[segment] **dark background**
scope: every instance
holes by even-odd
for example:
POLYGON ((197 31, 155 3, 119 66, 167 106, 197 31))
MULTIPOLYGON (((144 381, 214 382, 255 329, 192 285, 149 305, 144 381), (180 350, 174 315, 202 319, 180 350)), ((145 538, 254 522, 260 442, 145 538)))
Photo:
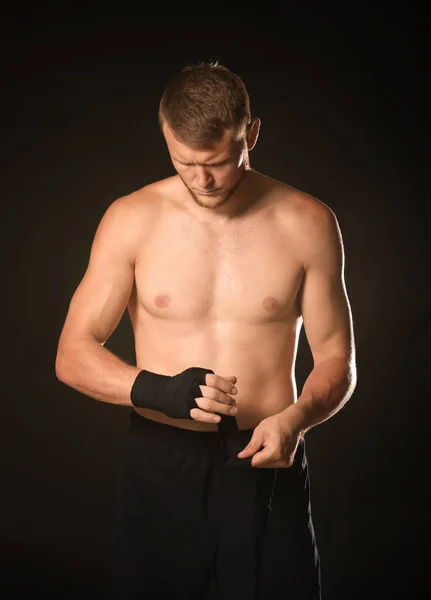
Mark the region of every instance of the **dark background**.
MULTIPOLYGON (((112 502, 114 498, 116 455, 130 410, 98 402, 58 382, 54 370, 56 347, 71 296, 84 274, 93 236, 104 211, 114 199, 174 172, 156 122, 158 102, 170 76, 187 64, 215 58, 242 76, 249 90, 253 115, 263 119, 260 139, 250 158, 253 168, 314 195, 334 209, 342 229, 346 254, 346 282, 354 317, 359 377, 356 392, 342 411, 306 434, 314 523, 321 555, 323 600, 358 600, 379 594, 384 598, 416 598, 427 590, 430 483, 427 446, 428 424, 429 257, 425 252, 429 228, 427 218, 430 142, 427 86, 430 76, 428 48, 429 25, 416 6, 356 8, 314 10, 288 1, 282 5, 234 9, 229 4, 186 6, 188 13, 157 20, 145 14, 145 5, 109 16, 104 8, 93 15, 56 12, 55 4, 38 4, 37 12, 5 13, 1 21, 1 188, 5 275, 2 389, 2 589, 8 599, 23 591, 27 598, 108 598, 112 502)), ((128 362, 134 363, 133 337, 126 313, 106 347, 128 362)), ((297 365, 299 391, 311 367, 309 348, 302 334, 297 365)))

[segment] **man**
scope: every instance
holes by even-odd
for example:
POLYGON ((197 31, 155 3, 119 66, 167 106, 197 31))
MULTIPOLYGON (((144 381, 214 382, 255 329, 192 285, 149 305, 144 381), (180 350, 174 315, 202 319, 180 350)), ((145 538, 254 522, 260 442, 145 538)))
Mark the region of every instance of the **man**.
POLYGON ((314 600, 320 598, 320 563, 311 517, 309 481, 304 434, 336 413, 352 395, 356 382, 355 352, 352 318, 344 281, 344 255, 341 233, 334 213, 319 200, 250 168, 249 155, 259 137, 260 119, 251 117, 248 93, 241 78, 219 64, 203 64, 183 69, 168 84, 160 102, 159 121, 176 174, 114 201, 104 213, 93 240, 88 267, 71 301, 58 346, 56 372, 59 380, 94 399, 133 408, 122 450, 114 547, 114 588, 116 598, 270 599, 314 600), (125 363, 103 346, 118 325, 127 306, 135 337, 136 367, 125 363), (298 338, 303 323, 315 364, 298 398, 294 370, 298 338))

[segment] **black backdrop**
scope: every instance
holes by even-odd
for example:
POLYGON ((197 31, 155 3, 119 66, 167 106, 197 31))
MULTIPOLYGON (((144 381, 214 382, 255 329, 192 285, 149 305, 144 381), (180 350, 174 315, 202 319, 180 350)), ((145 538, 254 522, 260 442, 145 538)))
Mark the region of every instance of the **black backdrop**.
MULTIPOLYGON (((250 158, 255 169, 316 196, 334 209, 342 230, 346 253, 346 281, 355 323, 359 378, 355 394, 341 412, 306 434, 314 520, 321 558, 324 600, 359 600, 380 592, 384 598, 415 598, 414 589, 426 590, 426 537, 429 532, 428 409, 429 269, 426 247, 430 136, 426 82, 430 77, 426 21, 415 7, 398 11, 347 9, 342 13, 302 8, 298 2, 274 6, 268 18, 261 8, 243 7, 234 17, 228 5, 211 6, 164 22, 135 14, 60 14, 45 4, 33 13, 10 14, 1 21, 2 110, 1 187, 5 276, 2 296, 4 320, 2 386, 2 585, 8 599, 23 591, 28 597, 69 598, 107 598, 112 507, 117 448, 130 410, 97 402, 58 382, 54 372, 56 347, 71 296, 85 271, 93 235, 104 210, 115 198, 174 172, 157 126, 157 102, 171 75, 186 64, 214 58, 241 75, 249 89, 253 115, 263 119, 260 139, 250 158)), ((106 346, 128 362, 134 363, 133 338, 127 313, 106 346)), ((302 334, 296 367, 299 390, 311 367, 309 349, 302 334)))

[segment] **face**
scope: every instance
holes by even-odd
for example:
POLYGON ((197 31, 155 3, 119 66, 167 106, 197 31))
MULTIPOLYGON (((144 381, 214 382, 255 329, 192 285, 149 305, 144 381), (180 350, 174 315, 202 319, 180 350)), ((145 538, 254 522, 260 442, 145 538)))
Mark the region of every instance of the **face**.
POLYGON ((176 139, 165 123, 163 130, 170 155, 175 168, 195 203, 200 207, 216 209, 227 203, 229 199, 238 187, 249 166, 248 152, 250 148, 245 137, 240 141, 235 140, 235 136, 233 130, 225 130, 223 137, 219 140, 210 142, 199 148, 190 148, 176 139))

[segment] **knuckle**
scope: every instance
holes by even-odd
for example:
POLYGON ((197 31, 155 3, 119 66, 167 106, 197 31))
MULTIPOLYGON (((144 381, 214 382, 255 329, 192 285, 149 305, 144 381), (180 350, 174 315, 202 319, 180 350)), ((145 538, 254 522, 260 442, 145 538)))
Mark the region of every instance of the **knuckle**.
POLYGON ((227 391, 229 388, 230 383, 229 385, 224 379, 220 378, 218 384, 219 389, 223 391, 227 391))
POLYGON ((215 393, 215 388, 211 387, 207 387, 203 396, 209 398, 213 398, 215 393))

